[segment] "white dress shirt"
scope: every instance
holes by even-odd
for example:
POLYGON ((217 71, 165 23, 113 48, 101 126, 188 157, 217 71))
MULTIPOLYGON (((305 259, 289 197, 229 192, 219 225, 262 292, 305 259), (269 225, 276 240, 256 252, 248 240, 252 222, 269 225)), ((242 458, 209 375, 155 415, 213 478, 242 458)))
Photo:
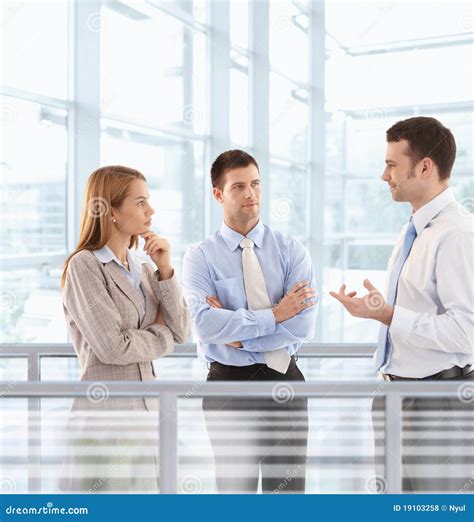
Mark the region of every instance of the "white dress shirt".
MULTIPOLYGON (((413 214, 413 219, 417 234, 410 253, 400 275, 393 317, 389 330, 389 341, 393 347, 391 357, 381 369, 382 373, 405 377, 422 378, 455 366, 463 367, 473 363, 474 341, 474 285, 473 281, 474 251, 474 216, 455 200, 452 190, 448 188, 413 214)), ((406 225, 400 234, 388 265, 388 275, 402 245, 406 230, 406 225)))

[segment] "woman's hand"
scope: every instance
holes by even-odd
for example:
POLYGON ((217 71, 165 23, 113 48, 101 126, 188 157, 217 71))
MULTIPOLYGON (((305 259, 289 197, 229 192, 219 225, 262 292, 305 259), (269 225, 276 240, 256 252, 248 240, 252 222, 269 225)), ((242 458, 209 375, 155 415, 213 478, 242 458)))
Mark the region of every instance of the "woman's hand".
POLYGON ((170 249, 170 245, 167 239, 160 236, 151 231, 141 234, 141 238, 145 239, 144 251, 148 254, 157 266, 160 273, 160 279, 169 279, 173 273, 173 268, 171 264, 170 249))

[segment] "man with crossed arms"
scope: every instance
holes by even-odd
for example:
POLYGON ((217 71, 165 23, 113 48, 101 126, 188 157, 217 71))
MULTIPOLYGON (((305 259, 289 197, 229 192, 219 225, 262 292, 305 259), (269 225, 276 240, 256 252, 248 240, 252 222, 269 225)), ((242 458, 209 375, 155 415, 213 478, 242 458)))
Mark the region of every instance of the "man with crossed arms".
MULTIPOLYGON (((187 249, 183 264, 183 285, 197 339, 198 356, 209 364, 208 381, 305 381, 297 365, 295 356, 302 342, 313 336, 316 312, 315 301, 316 295, 314 274, 309 254, 301 243, 269 228, 260 221, 261 190, 258 164, 252 156, 241 150, 230 150, 219 155, 212 165, 211 176, 214 197, 223 206, 224 222, 219 230, 208 239, 187 249)), ((203 399, 203 408, 215 459, 218 491, 225 493, 255 493, 258 487, 259 471, 262 476, 262 492, 304 492, 305 480, 308 422, 307 417, 307 399, 292 398, 291 387, 281 388, 288 396, 283 398, 276 386, 273 399, 211 397, 203 399)))

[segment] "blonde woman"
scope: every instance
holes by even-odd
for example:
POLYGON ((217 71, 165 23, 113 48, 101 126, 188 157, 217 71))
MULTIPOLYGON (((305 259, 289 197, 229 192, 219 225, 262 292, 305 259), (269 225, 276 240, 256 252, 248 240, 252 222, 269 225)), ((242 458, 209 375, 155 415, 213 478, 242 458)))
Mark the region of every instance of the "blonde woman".
POLYGON ((75 399, 72 406, 73 415, 69 424, 70 444, 60 488, 68 491, 105 492, 118 491, 153 492, 158 489, 156 424, 158 407, 157 399, 132 397, 109 398, 107 388, 101 381, 151 381, 155 379, 153 360, 164 356, 172 351, 175 343, 185 343, 190 333, 190 317, 171 263, 169 242, 151 231, 153 209, 150 204, 146 178, 138 171, 124 166, 106 166, 98 169, 91 174, 86 187, 78 246, 65 262, 61 283, 65 315, 69 332, 81 367, 81 380, 92 381, 87 398, 75 399), (137 249, 139 236, 145 240, 144 250, 151 258, 158 269, 134 255, 133 249, 137 249))

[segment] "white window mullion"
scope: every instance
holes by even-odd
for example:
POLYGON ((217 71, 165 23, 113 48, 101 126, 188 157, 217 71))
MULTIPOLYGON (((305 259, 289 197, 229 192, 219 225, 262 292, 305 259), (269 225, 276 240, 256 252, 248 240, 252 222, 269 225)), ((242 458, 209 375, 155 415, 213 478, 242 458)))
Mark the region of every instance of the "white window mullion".
POLYGON ((69 37, 69 98, 73 103, 74 108, 70 111, 68 119, 69 147, 68 182, 68 249, 73 249, 78 239, 83 194, 86 182, 90 173, 99 166, 100 158, 100 29, 102 24, 100 0, 88 0, 87 2, 77 1, 71 4, 71 15, 69 37))
POLYGON ((251 48, 250 73, 249 77, 250 81, 251 98, 250 103, 251 110, 250 135, 250 143, 260 167, 260 173, 265 195, 262 202, 261 216, 263 221, 268 223, 269 219, 270 195, 270 167, 269 134, 270 67, 269 60, 269 4, 267 0, 252 0, 251 5, 250 36, 251 40, 250 44, 251 48))
MULTIPOLYGON (((208 163, 209 168, 205 174, 207 178, 205 182, 207 187, 211 187, 209 169, 212 162, 219 154, 228 149, 230 145, 229 119, 229 107, 230 91, 229 87, 230 69, 230 41, 229 6, 228 2, 220 2, 210 1, 208 5, 210 14, 211 34, 208 44, 210 59, 209 92, 210 120, 210 141, 208 163)), ((213 200, 210 188, 204 192, 207 194, 206 205, 208 212, 206 211, 205 234, 209 235, 220 227, 222 220, 222 208, 213 200)))
MULTIPOLYGON (((322 291, 324 264, 324 200, 325 158, 325 27, 324 0, 315 0, 312 5, 309 21, 310 63, 310 104, 309 135, 310 161, 309 200, 307 210, 309 214, 309 249, 316 272, 316 277, 319 287, 319 295, 322 296, 322 291)), ((315 340, 320 341, 322 333, 322 315, 321 310, 318 315, 315 340)))

